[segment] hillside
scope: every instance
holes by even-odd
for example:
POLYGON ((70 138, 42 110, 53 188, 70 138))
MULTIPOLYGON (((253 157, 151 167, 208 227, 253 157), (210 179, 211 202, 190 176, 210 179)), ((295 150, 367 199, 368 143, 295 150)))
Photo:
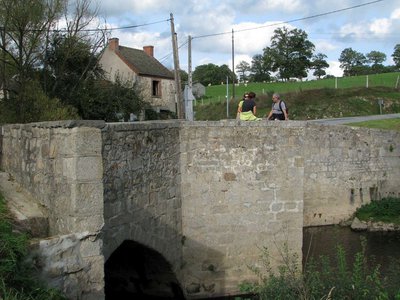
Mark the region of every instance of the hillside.
POLYGON ((226 87, 207 87, 206 97, 202 100, 198 100, 194 108, 196 120, 217 120, 231 118, 235 118, 238 103, 242 94, 246 91, 255 90, 257 94, 257 116, 262 117, 270 110, 271 104, 271 97, 274 92, 279 92, 282 98, 287 104, 289 108, 290 119, 295 120, 300 120, 380 114, 379 99, 383 100, 382 113, 400 113, 400 89, 395 87, 398 83, 399 73, 388 74, 370 75, 368 79, 368 89, 366 86, 366 76, 354 77, 340 80, 341 84, 344 88, 330 88, 325 86, 332 85, 333 79, 329 79, 310 82, 281 83, 262 85, 269 87, 260 90, 260 84, 250 84, 247 86, 240 86, 236 88, 236 100, 229 101, 229 117, 227 117, 227 106, 225 101, 226 87))

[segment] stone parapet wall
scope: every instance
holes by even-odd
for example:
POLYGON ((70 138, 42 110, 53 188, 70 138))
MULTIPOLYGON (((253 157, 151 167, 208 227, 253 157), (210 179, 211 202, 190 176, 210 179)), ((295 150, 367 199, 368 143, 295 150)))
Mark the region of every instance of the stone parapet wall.
POLYGON ((4 171, 8 172, 26 189, 31 193, 48 212, 50 235, 64 234, 83 231, 97 232, 103 227, 103 192, 102 181, 103 173, 101 151, 101 136, 100 129, 92 126, 104 126, 104 122, 97 123, 89 122, 67 122, 49 122, 11 125, 3 126, 3 146, 2 167, 4 171))
POLYGON ((102 252, 102 239, 98 238, 104 224, 103 211, 103 179, 101 132, 105 122, 71 121, 62 122, 46 122, 40 123, 7 125, 2 127, 3 137, 1 168, 22 186, 41 206, 49 225, 49 237, 42 240, 37 240, 33 248, 32 254, 37 265, 41 267, 41 276, 47 279, 50 285, 60 289, 70 299, 101 299, 104 295, 104 258, 102 252))
POLYGON ((357 127, 308 124, 306 128, 304 139, 303 148, 305 162, 304 187, 304 226, 313 226, 335 224, 348 220, 358 207, 371 201, 390 196, 400 197, 400 132, 396 131, 380 130, 357 127))

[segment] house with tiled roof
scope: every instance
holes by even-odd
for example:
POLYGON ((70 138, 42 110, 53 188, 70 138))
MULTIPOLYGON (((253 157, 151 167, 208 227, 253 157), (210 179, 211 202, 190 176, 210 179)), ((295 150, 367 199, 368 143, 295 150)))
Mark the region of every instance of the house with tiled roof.
POLYGON ((134 82, 138 83, 141 91, 141 95, 146 102, 150 103, 153 109, 159 112, 168 111, 176 113, 175 98, 174 74, 159 62, 154 56, 154 46, 144 46, 143 49, 135 49, 119 45, 119 38, 111 38, 106 49, 102 52, 101 57, 99 62, 108 80, 115 82, 118 78, 124 82, 134 82))

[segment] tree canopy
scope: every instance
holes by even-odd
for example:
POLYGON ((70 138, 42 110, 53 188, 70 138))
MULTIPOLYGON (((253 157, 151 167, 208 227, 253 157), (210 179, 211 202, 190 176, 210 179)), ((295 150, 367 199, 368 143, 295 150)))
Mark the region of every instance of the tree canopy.
POLYGON ((393 61, 394 61, 397 68, 400 68, 400 44, 398 44, 394 47, 394 51, 392 55, 393 59, 393 61))
POLYGON ((201 83, 206 86, 210 84, 213 85, 221 84, 221 82, 226 82, 227 76, 230 80, 235 77, 233 73, 226 64, 220 66, 210 63, 209 64, 201 65, 196 67, 193 73, 193 80, 201 83))
POLYGON ((270 56, 272 63, 272 71, 278 72, 280 78, 284 80, 288 80, 293 77, 302 79, 307 76, 307 70, 311 68, 311 59, 315 47, 313 43, 308 40, 308 36, 306 32, 300 29, 294 29, 290 30, 285 27, 281 28, 277 28, 274 32, 274 34, 271 40, 271 46, 264 49, 264 56, 270 56))
POLYGON ((74 6, 68 6, 64 0, 0 0, 0 25, 1 29, 0 52, 0 85, 3 89, 3 98, 0 102, 0 122, 28 122, 74 118, 95 119, 101 119, 109 121, 117 121, 122 113, 126 119, 130 112, 137 113, 149 105, 140 100, 140 90, 131 82, 105 83, 103 73, 98 64, 99 50, 105 47, 107 32, 101 30, 87 31, 88 27, 92 28, 98 17, 96 9, 92 9, 92 0, 78 0, 74 2, 74 6), (66 29, 59 31, 56 26, 61 21, 66 24, 66 29))

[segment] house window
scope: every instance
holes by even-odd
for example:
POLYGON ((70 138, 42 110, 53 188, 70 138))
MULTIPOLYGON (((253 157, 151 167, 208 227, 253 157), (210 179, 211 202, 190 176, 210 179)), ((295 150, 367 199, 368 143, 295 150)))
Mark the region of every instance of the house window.
POLYGON ((161 82, 157 80, 153 80, 152 83, 152 96, 157 97, 161 97, 161 82))

